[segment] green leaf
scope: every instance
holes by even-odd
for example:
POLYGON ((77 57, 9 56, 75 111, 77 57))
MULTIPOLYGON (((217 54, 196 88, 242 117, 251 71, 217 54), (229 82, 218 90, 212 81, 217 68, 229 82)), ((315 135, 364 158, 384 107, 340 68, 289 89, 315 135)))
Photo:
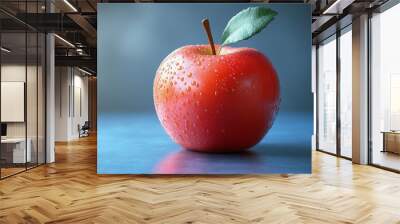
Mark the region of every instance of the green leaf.
POLYGON ((274 18, 278 13, 269 8, 263 7, 250 7, 241 11, 233 17, 230 20, 225 28, 221 38, 222 45, 225 45, 234 43, 251 38, 253 36, 258 33, 268 25, 274 18))

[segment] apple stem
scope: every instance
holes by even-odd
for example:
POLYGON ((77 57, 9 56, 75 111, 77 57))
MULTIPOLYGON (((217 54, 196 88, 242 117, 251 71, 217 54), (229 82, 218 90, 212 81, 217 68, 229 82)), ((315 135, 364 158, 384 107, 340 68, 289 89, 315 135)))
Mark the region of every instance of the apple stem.
POLYGON ((213 39, 212 35, 211 30, 210 24, 208 18, 206 18, 202 20, 203 27, 206 32, 207 36, 208 36, 208 40, 212 51, 213 55, 216 55, 216 52, 213 39))

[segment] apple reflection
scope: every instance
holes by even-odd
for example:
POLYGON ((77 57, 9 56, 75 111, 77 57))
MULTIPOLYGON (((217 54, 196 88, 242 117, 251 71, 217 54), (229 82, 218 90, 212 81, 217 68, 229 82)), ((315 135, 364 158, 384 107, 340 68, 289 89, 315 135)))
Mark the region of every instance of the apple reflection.
POLYGON ((159 174, 189 174, 212 173, 236 174, 245 173, 255 173, 259 172, 261 167, 266 165, 260 158, 256 152, 249 151, 238 153, 222 154, 200 153, 182 149, 168 155, 155 166, 154 173, 159 174))

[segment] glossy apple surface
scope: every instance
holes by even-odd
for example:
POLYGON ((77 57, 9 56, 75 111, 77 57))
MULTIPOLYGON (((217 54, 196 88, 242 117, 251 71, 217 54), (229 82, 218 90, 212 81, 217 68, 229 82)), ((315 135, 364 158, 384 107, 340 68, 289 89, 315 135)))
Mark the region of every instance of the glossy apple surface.
POLYGON ((265 135, 271 127, 279 109, 280 97, 279 81, 276 72, 271 63, 263 54, 253 48, 236 48, 224 46, 218 55, 212 55, 209 45, 192 45, 179 48, 166 57, 159 66, 154 80, 153 93, 155 107, 159 120, 169 136, 178 144, 189 150, 204 152, 234 152, 248 149, 258 143, 265 135))

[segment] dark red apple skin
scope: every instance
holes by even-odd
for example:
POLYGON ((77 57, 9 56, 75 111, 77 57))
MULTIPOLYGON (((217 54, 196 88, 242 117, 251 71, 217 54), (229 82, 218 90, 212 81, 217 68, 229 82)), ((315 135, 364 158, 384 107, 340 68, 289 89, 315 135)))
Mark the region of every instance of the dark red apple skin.
POLYGON ((211 55, 209 45, 190 45, 179 48, 166 57, 159 66, 154 80, 153 95, 156 112, 163 127, 174 142, 189 150, 203 152, 235 152, 248 149, 258 143, 266 134, 272 125, 279 109, 280 99, 280 89, 278 77, 270 61, 260 52, 251 48, 235 48, 224 46, 218 55, 211 55))

